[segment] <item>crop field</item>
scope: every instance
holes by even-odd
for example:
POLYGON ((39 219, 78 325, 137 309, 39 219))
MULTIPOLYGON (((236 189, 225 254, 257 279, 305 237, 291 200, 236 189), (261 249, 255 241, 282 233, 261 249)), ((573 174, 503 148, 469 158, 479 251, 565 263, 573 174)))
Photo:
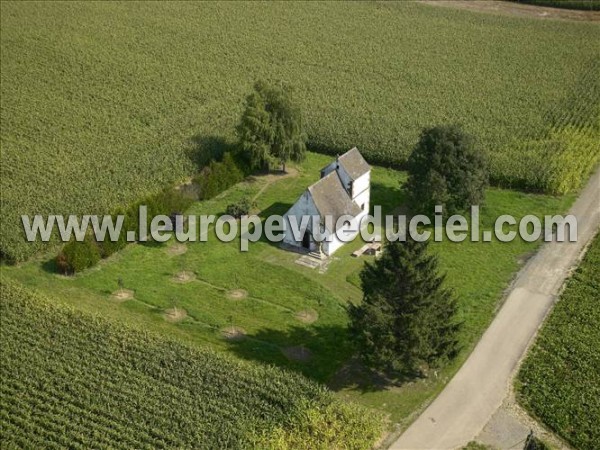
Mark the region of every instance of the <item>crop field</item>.
POLYGON ((596 449, 600 440, 600 373, 600 326, 600 238, 598 234, 580 265, 567 283, 565 289, 539 334, 519 373, 517 384, 519 401, 534 415, 575 448, 586 450, 596 449))
POLYGON ((333 154, 357 145, 372 162, 402 166, 423 127, 441 123, 460 122, 477 137, 482 151, 489 155, 492 179, 497 185, 555 193, 576 191, 598 161, 600 25, 504 17, 438 8, 416 3, 241 3, 1 2, 1 180, 3 225, 0 231, 0 252, 7 259, 20 261, 43 249, 43 244, 25 244, 19 218, 20 214, 106 213, 193 174, 209 149, 222 142, 231 143, 244 98, 257 78, 290 84, 305 115, 311 148, 333 154))
POLYGON ((174 340, 110 322, 103 318, 78 312, 34 293, 15 283, 2 281, 1 326, 2 349, 0 419, 2 448, 153 448, 270 448, 276 442, 303 443, 292 448, 370 448, 381 432, 381 418, 356 406, 342 403, 323 387, 299 375, 274 368, 242 363, 207 350, 199 350, 174 340))
MULTIPOLYGON (((76 277, 57 276, 48 257, 37 257, 24 264, 3 267, 3 276, 35 288, 48 295, 57 296, 76 308, 99 313, 118 321, 134 322, 146 328, 249 360, 272 364, 296 371, 334 388, 342 398, 350 399, 389 415, 391 423, 405 423, 419 407, 441 389, 471 350, 491 320, 505 289, 516 271, 538 244, 518 240, 510 243, 432 242, 432 250, 439 254, 441 267, 460 300, 460 320, 465 322, 461 335, 462 352, 457 360, 436 377, 390 388, 365 387, 371 381, 361 376, 344 376, 345 368, 352 367, 353 347, 348 343, 346 304, 361 301, 361 292, 356 280, 364 262, 371 257, 353 258, 350 253, 362 245, 361 240, 348 244, 335 255, 325 273, 296 264, 297 255, 266 241, 251 244, 248 253, 239 252, 239 241, 224 243, 218 241, 211 230, 207 242, 189 243, 184 246, 185 253, 175 252, 177 244, 150 245, 134 244, 76 277), (133 299, 121 302, 114 299, 120 277, 126 289, 133 292, 133 299), (175 308, 187 314, 179 321, 166 320, 165 311, 175 308), (239 339, 229 340, 223 332, 233 327, 245 335, 239 339), (305 358, 289 353, 294 350, 305 349, 305 358), (185 281, 175 278, 181 272, 191 275, 185 281)), ((219 214, 230 204, 245 196, 256 199, 259 216, 285 212, 307 186, 318 179, 320 170, 331 158, 310 152, 305 162, 292 168, 289 176, 254 177, 233 187, 216 198, 194 204, 188 213, 219 214)), ((554 197, 493 188, 488 190, 486 206, 482 210, 482 229, 489 229, 494 218, 508 212, 518 217, 528 214, 554 214, 567 210, 572 196, 554 197)), ((372 176, 372 202, 383 206, 383 213, 394 211, 404 200, 399 185, 407 178, 404 172, 375 167, 372 176)))

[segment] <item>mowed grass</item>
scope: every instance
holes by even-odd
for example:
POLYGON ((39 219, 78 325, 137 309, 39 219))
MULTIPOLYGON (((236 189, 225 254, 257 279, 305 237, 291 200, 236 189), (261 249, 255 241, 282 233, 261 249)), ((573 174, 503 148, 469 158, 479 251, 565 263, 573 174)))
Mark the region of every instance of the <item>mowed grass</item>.
MULTIPOLYGON (((514 273, 538 244, 519 241, 508 243, 452 243, 448 242, 432 243, 431 250, 439 254, 442 270, 448 274, 448 283, 455 290, 460 302, 460 320, 465 321, 460 340, 464 349, 455 363, 431 379, 393 387, 374 385, 358 376, 346 376, 354 351, 348 342, 346 304, 361 301, 361 292, 356 283, 357 275, 369 257, 353 258, 351 252, 363 244, 359 239, 337 251, 325 274, 296 264, 297 254, 280 249, 278 245, 262 241, 250 245, 249 252, 240 253, 238 240, 228 243, 218 242, 211 229, 207 242, 188 243, 186 254, 175 256, 168 254, 172 244, 134 244, 90 270, 74 277, 65 277, 52 274, 52 262, 45 257, 15 266, 3 266, 3 275, 27 284, 84 310, 99 312, 116 320, 131 321, 189 342, 234 354, 244 359, 269 363, 298 371, 313 379, 333 385, 341 395, 388 413, 393 423, 405 421, 441 388, 459 366, 491 320, 500 300, 514 273), (163 317, 163 310, 174 307, 186 309, 188 316, 181 323, 167 323, 163 317), (121 303, 113 301, 110 294, 118 290, 118 278, 123 280, 125 288, 134 290, 134 299, 121 303), (291 347, 305 347, 313 356, 307 361, 290 360, 283 352, 291 347), (231 326, 242 328, 248 337, 240 341, 225 340, 222 330, 231 326), (298 320, 295 314, 306 310, 316 311, 318 318, 312 325, 298 320), (171 280, 174 275, 183 270, 193 272, 197 278, 187 284, 171 280), (247 298, 239 300, 230 298, 230 290, 245 289, 247 298)), ((279 179, 275 176, 250 178, 210 201, 196 203, 189 212, 199 214, 221 214, 228 204, 245 195, 256 198, 260 216, 285 212, 307 186, 319 178, 319 169, 331 159, 311 152, 306 161, 297 167, 297 175, 279 179)), ((573 198, 527 194, 490 188, 482 215, 483 229, 489 229, 492 218, 507 213, 520 217, 526 214, 544 215, 565 211, 573 198)), ((394 211, 404 201, 400 186, 407 176, 402 172, 375 167, 372 176, 372 203, 384 205, 384 213, 394 211)))
POLYGON ((600 239, 598 234, 591 244, 582 262, 567 282, 558 302, 540 331, 535 343, 524 362, 517 379, 518 399, 523 406, 575 448, 586 450, 597 449, 600 438, 600 330, 600 239))
POLYGON ((593 145, 597 131, 598 65, 600 27, 596 24, 503 17, 432 7, 416 3, 239 3, 1 2, 1 178, 3 227, 0 231, 0 250, 6 258, 21 260, 44 248, 43 244, 24 244, 20 214, 107 213, 193 173, 206 151, 222 140, 231 141, 244 98, 258 78, 287 83, 294 88, 294 97, 303 110, 312 147, 335 153, 357 145, 373 162, 402 164, 424 126, 461 121, 490 156, 493 179, 506 185, 539 189, 572 189, 585 179, 600 153, 593 145), (547 180, 556 173, 566 187, 547 180), (555 165, 554 154, 564 155, 555 165))

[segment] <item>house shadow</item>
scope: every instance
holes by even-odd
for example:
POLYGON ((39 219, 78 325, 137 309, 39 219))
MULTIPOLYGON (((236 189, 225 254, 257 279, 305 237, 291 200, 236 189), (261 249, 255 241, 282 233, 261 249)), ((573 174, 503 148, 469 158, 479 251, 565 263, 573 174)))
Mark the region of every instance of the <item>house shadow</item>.
POLYGON ((186 150, 186 155, 199 171, 213 160, 221 160, 223 156, 226 152, 234 152, 237 148, 237 144, 228 140, 222 136, 218 136, 198 134, 192 137, 186 150))
POLYGON ((283 216, 291 207, 293 203, 283 202, 274 202, 268 207, 259 212, 258 215, 261 219, 261 220, 265 220, 269 217, 274 215, 278 215, 283 216))
POLYGON ((387 390, 414 379, 407 376, 399 376, 392 379, 367 368, 354 356, 355 349, 349 338, 347 328, 337 325, 317 325, 309 326, 295 325, 284 330, 264 328, 240 338, 227 340, 228 347, 239 357, 248 360, 273 365, 298 372, 309 378, 328 385, 332 390, 355 389, 363 393, 387 390))
MULTIPOLYGON (((281 246, 281 242, 274 242, 268 239, 264 231, 265 221, 268 217, 275 215, 283 216, 291 207, 292 205, 291 203, 281 202, 274 202, 273 204, 259 212, 257 215, 261 220, 263 224, 263 232, 260 237, 259 241, 263 242, 278 248, 281 246)), ((275 234, 279 234, 281 230, 277 228, 275 234)))

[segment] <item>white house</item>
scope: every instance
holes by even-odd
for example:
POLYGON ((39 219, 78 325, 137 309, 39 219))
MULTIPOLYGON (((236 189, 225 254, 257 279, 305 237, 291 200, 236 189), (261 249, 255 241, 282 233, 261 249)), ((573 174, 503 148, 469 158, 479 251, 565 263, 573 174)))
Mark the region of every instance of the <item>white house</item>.
POLYGON ((357 148, 353 148, 322 169, 320 180, 309 187, 284 216, 284 244, 300 248, 321 255, 331 255, 345 243, 336 236, 336 230, 338 235, 346 230, 347 241, 355 237, 358 232, 361 219, 369 212, 370 202, 370 174, 371 168, 361 155, 357 148), (347 221, 338 223, 338 219, 343 216, 348 217, 347 221), (302 219, 311 216, 310 220, 302 219), (315 225, 320 229, 312 229, 315 225), (326 239, 319 239, 319 235, 326 239), (311 220, 316 217, 320 220, 311 220), (329 216, 328 220, 324 219, 329 216))

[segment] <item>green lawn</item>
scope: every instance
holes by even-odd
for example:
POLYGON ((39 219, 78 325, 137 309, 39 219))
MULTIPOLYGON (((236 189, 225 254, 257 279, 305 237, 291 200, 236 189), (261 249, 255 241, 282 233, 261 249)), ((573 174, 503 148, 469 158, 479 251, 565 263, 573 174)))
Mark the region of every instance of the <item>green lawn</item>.
POLYGON ((1 2, 1 158, 0 171, 3 223, 0 233, 0 254, 21 261, 45 246, 23 243, 20 214, 109 213, 190 174, 209 149, 231 139, 245 98, 257 78, 290 84, 304 114, 311 147, 335 153, 357 146, 371 161, 403 163, 423 127, 460 121, 474 135, 491 160, 492 178, 503 185, 549 189, 548 178, 567 178, 566 188, 576 188, 599 157, 598 129, 600 29, 599 24, 517 18, 432 7, 414 2, 305 2, 301 3, 217 2, 1 2))
MULTIPOLYGON (((187 253, 177 256, 168 255, 170 245, 134 244, 90 270, 72 278, 55 275, 47 255, 17 266, 4 266, 1 273, 84 310, 99 312, 114 319, 137 323, 187 341, 236 355, 240 358, 271 363, 296 370, 318 381, 331 383, 343 396, 390 413, 392 422, 404 421, 437 392, 460 365, 492 318, 504 290, 524 259, 538 245, 516 241, 512 243, 432 243, 432 249, 440 255, 441 265, 460 300, 463 350, 455 364, 439 373, 437 378, 396 387, 364 386, 360 376, 341 376, 340 369, 349 363, 353 352, 347 341, 345 304, 361 300, 361 293, 356 284, 357 274, 367 257, 356 259, 349 254, 363 243, 356 241, 340 249, 324 274, 296 264, 297 255, 264 241, 251 245, 249 252, 241 254, 237 240, 224 245, 210 233, 208 243, 187 243, 187 253), (295 362, 287 359, 280 349, 303 345, 313 353, 309 362, 295 362), (135 300, 118 303, 110 299, 121 277, 126 288, 135 290, 135 300), (234 342, 224 339, 220 330, 231 325, 243 328, 249 336, 244 341, 234 342), (189 316, 181 323, 166 323, 161 313, 174 306, 185 309, 189 316), (319 315, 314 324, 304 324, 295 317, 296 312, 313 308, 319 315), (185 284, 172 281, 173 275, 183 270, 195 272, 196 280, 185 284), (245 289, 249 296, 243 300, 228 299, 228 290, 245 289)), ((264 189, 257 202, 261 215, 271 212, 284 212, 310 183, 318 179, 319 170, 330 158, 310 153, 306 161, 298 167, 298 176, 276 181, 264 188, 265 178, 257 177, 239 184, 212 200, 196 203, 189 212, 202 214, 221 213, 227 204, 244 195, 252 196, 264 189)), ((482 215, 483 226, 502 213, 510 213, 518 217, 526 214, 548 214, 565 211, 573 198, 527 194, 490 188, 482 215)), ((375 167, 372 176, 373 191, 372 204, 382 204, 387 211, 393 210, 404 201, 399 185, 406 178, 404 173, 375 167)))
POLYGON ((558 302, 540 331, 535 343, 524 362, 517 379, 518 400, 524 407, 574 447, 583 450, 597 449, 600 441, 600 254, 600 235, 596 235, 580 265, 567 282, 558 302))

